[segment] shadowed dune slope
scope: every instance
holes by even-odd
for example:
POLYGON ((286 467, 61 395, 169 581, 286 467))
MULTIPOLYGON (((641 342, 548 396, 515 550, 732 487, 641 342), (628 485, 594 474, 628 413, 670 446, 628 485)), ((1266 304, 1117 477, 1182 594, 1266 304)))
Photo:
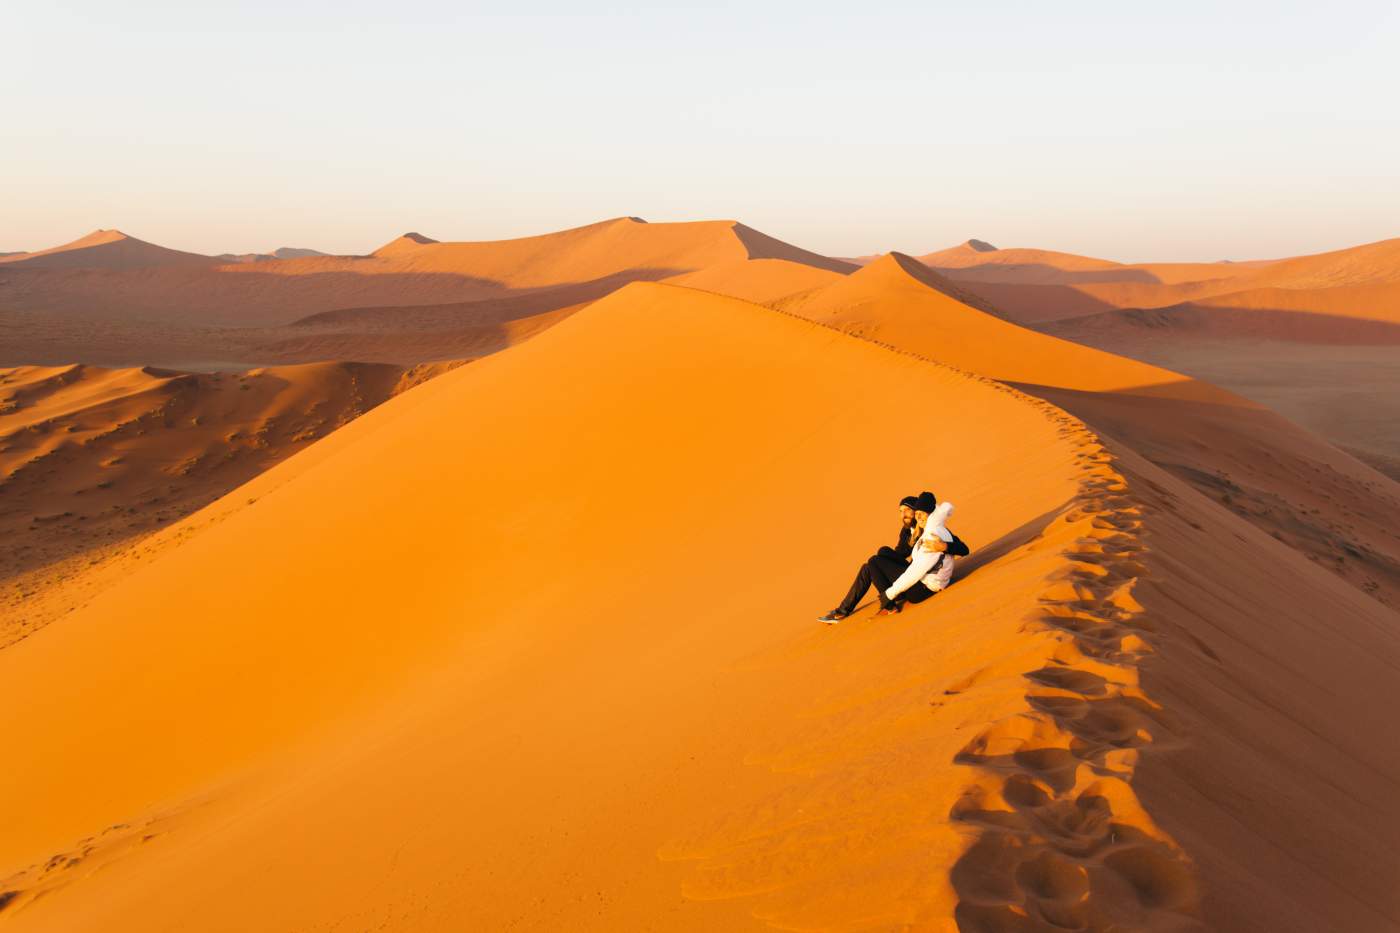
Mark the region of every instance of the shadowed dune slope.
POLYGON ((114 554, 203 506, 390 397, 441 370, 442 366, 416 368, 350 363, 329 363, 228 373, 192 374, 150 369, 109 370, 79 365, 0 370, 0 646, 25 636, 72 605, 73 596, 60 585, 111 559, 114 554))
POLYGON ((1120 264, 1040 250, 977 250, 965 245, 920 257, 926 264, 959 282, 1019 322, 1031 324, 1102 314, 1126 327, 1148 324, 1140 315, 1114 316, 1114 310, 1169 309, 1181 305, 1198 309, 1225 308, 1275 312, 1271 315, 1179 315, 1175 326, 1199 328, 1203 334, 1257 336, 1262 332, 1277 339, 1367 343, 1374 337, 1377 328, 1349 325, 1345 318, 1400 323, 1400 238, 1328 252, 1280 260, 1233 263, 1160 263, 1120 264), (1334 317, 1298 322, 1282 312, 1303 312, 1334 317))
MULTIPOLYGON (((1134 799, 1132 754, 1088 744, 1038 711, 1033 671, 1068 696, 1109 669, 1050 628, 1026 629, 1073 567, 1068 553, 1089 540, 1117 553, 1134 534, 1105 496, 1114 469, 1088 432, 1054 408, 998 385, 744 302, 673 286, 633 284, 514 349, 458 369, 388 402, 151 541, 128 562, 129 575, 70 616, 0 653, 0 708, 24 766, 0 771, 7 830, 0 838, 0 888, 13 893, 0 916, 10 929, 583 929, 947 928, 958 911, 997 916, 1019 908, 1145 929, 1189 929, 1197 898, 1188 859, 1134 799), (868 609, 835 630, 812 621, 839 596, 857 562, 892 535, 896 498, 925 486, 936 463, 937 492, 964 505, 956 527, 980 552, 953 589, 899 619, 875 623, 868 609), (1065 852, 1036 836, 1032 867, 987 866, 985 891, 966 879, 986 821, 963 801, 995 792, 1012 771, 1019 775, 1007 799, 1085 800, 1121 828, 1115 841, 1088 824, 1065 852), (940 432, 907 433, 905 413, 871 411, 870 396, 946 401, 940 432), (1090 879, 1087 897, 1065 905, 1061 877, 1090 879), (1023 744, 1025 753, 1009 771, 998 757, 1023 744), (899 444, 849 442, 858 436, 905 437, 899 444)), ((1134 697, 1139 642, 1125 640, 1101 697, 1134 697)))

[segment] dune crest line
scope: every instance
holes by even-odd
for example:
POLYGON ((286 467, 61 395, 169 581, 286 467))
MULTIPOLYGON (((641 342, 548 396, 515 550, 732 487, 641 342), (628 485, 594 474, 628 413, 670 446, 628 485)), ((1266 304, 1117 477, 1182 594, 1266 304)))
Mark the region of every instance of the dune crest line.
MULTIPOLYGON (((1040 411, 1068 447, 1081 474, 1077 493, 1040 532, 1039 539, 1061 547, 1062 564, 1049 575, 1021 629, 1043 646, 1043 663, 1025 672, 1025 709, 984 725, 953 759, 953 765, 975 772, 948 818, 975 831, 967 848, 948 871, 958 928, 966 933, 1135 930, 1170 931, 1201 929, 1199 885, 1190 856, 1149 814, 1131 786, 1143 750, 1170 748, 1178 735, 1170 712, 1143 691, 1138 668, 1161 635, 1132 593, 1137 581, 1145 576, 1144 509, 1101 438, 1084 422, 1053 403, 985 375, 782 308, 771 309, 961 375, 1040 411)), ((974 686, 989 670, 978 670, 950 687, 933 705, 974 686)))
POLYGON ((1085 475, 1073 506, 1045 527, 1043 538, 1065 544, 1066 567, 1052 575, 1024 629, 1049 634, 1053 648, 1042 667, 1025 672, 1027 710, 988 724, 954 759, 977 774, 949 818, 977 829, 973 843, 951 870, 959 928, 967 931, 1170 930, 1197 929, 1200 894, 1190 858, 1147 812, 1130 786, 1143 749, 1171 744, 1171 715, 1141 689, 1138 667, 1158 635, 1131 590, 1145 574, 1144 513, 1108 450, 1085 424, 1047 402, 1034 398, 1060 426, 1060 435, 1079 450, 1075 456, 1085 475))

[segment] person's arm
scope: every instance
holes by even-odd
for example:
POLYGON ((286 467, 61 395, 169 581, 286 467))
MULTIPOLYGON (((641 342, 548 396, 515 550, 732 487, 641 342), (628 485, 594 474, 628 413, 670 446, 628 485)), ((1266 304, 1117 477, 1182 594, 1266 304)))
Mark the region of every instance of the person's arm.
POLYGON ((931 552, 919 547, 912 552, 909 565, 901 575, 891 585, 885 592, 887 598, 893 600, 920 580, 931 570, 942 557, 941 553, 931 552))
POLYGON ((969 547, 959 538, 953 533, 951 542, 946 545, 946 553, 954 557, 958 557, 967 556, 970 552, 969 547))

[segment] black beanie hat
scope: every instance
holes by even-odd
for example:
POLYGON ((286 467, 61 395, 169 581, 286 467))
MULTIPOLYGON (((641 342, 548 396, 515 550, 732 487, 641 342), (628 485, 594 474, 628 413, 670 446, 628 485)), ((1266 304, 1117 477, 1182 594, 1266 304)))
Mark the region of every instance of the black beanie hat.
POLYGON ((915 509, 926 513, 932 513, 937 505, 937 500, 933 493, 924 490, 917 498, 915 509))
POLYGON ((900 506, 915 509, 918 507, 918 496, 906 496, 900 500, 900 506))

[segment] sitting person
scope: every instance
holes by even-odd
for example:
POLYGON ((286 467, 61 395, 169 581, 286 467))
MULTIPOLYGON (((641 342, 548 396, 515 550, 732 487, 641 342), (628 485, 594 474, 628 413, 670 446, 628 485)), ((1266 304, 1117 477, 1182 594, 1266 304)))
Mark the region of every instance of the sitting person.
POLYGON ((949 501, 938 504, 933 494, 924 492, 916 504, 916 518, 923 515, 923 529, 918 546, 913 551, 908 565, 898 577, 892 578, 881 572, 888 565, 879 565, 872 569, 872 578, 881 591, 882 614, 898 613, 905 601, 919 603, 945 588, 951 583, 955 558, 969 554, 968 546, 945 526, 954 506, 949 501))
POLYGON ((918 520, 916 510, 919 500, 917 496, 905 496, 899 504, 902 525, 895 547, 881 547, 878 552, 861 565, 847 594, 837 608, 819 617, 819 621, 829 624, 836 624, 851 614, 874 582, 872 578, 872 564, 877 563, 893 576, 898 576, 910 559, 915 543, 923 534, 923 526, 918 520))

